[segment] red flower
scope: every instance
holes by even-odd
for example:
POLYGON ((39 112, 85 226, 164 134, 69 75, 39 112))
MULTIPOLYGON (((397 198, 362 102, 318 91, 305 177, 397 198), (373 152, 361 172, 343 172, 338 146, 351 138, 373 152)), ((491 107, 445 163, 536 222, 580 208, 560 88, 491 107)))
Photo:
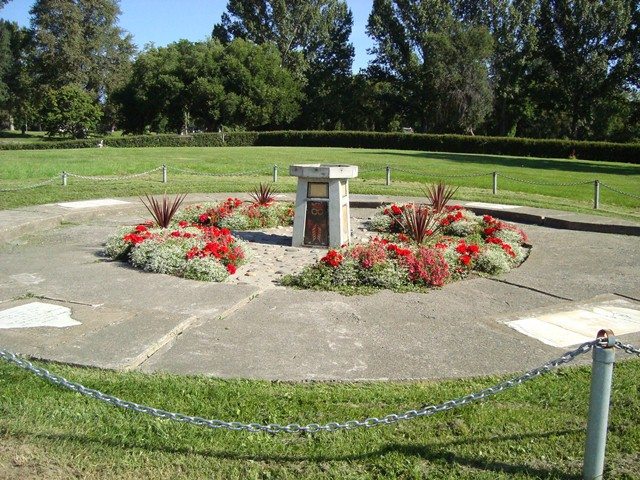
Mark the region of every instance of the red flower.
POLYGON ((336 250, 329 250, 325 256, 321 258, 321 261, 334 268, 336 268, 340 265, 343 260, 342 254, 336 250))
POLYGON ((471 261, 471 256, 466 254, 460 257, 460 261, 466 266, 468 266, 471 261))
POLYGON ((206 214, 201 214, 199 217, 199 222, 204 224, 208 222, 210 217, 209 216, 209 215, 205 213, 206 214))
POLYGON ((230 275, 231 275, 235 274, 237 270, 236 266, 232 264, 228 264, 226 267, 227 270, 230 275))
POLYGON ((146 226, 142 225, 137 225, 135 229, 135 231, 140 232, 144 232, 148 231, 148 228, 146 226))
POLYGON ((479 252, 479 246, 474 244, 473 245, 469 245, 467 248, 467 252, 471 253, 472 254, 478 254, 479 252))
POLYGON ((187 221, 180 221, 178 224, 179 227, 181 228, 185 228, 189 225, 187 221))
POLYGON ((393 214, 398 215, 402 214, 402 209, 396 205, 395 204, 391 206, 391 210, 393 214))

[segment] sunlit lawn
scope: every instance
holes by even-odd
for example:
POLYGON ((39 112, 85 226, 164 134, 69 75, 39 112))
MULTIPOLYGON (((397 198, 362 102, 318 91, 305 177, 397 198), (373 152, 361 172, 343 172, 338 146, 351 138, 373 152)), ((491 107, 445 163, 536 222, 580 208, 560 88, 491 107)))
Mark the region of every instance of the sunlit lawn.
POLYGON ((278 166, 278 188, 282 191, 295 191, 295 178, 288 176, 288 166, 295 163, 348 163, 360 166, 360 177, 350 183, 351 192, 384 195, 421 195, 425 184, 442 179, 448 183, 461 186, 455 198, 535 206, 593 213, 593 183, 574 186, 547 186, 539 184, 589 182, 596 179, 613 188, 632 195, 624 196, 602 186, 600 213, 640 219, 640 197, 640 169, 640 165, 560 159, 545 159, 499 156, 360 149, 292 147, 235 147, 213 148, 183 147, 179 148, 118 148, 63 150, 0 151, 0 190, 25 187, 51 179, 54 183, 42 187, 14 192, 0 192, 0 209, 58 201, 167 192, 229 192, 248 191, 260 182, 270 181, 274 165, 278 166), (162 184, 159 170, 141 178, 121 179, 116 177, 152 170, 164 164, 168 167, 168 184, 162 184), (98 181, 69 177, 68 187, 61 187, 61 171, 87 176, 114 176, 114 181, 98 181), (491 195, 493 171, 498 171, 498 195, 491 195), (391 166, 391 185, 385 185, 385 168, 391 166), (176 169, 212 174, 208 176, 183 173, 176 169))

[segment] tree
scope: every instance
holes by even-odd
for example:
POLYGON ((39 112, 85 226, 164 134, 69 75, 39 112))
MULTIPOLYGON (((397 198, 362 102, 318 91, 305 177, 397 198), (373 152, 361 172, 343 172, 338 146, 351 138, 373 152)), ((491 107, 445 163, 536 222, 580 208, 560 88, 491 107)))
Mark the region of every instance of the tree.
POLYGON ((11 22, 0 20, 0 111, 4 111, 12 130, 16 121, 25 132, 27 127, 33 115, 34 110, 32 81, 28 71, 28 64, 31 52, 30 45, 30 36, 28 31, 11 22))
POLYGON ((37 0, 30 11, 34 46, 34 74, 40 86, 57 89, 70 84, 78 85, 93 96, 96 101, 104 102, 113 90, 122 84, 127 74, 128 66, 135 49, 131 41, 131 36, 117 26, 117 21, 120 11, 117 0, 37 0))
POLYGON ((122 106, 125 131, 139 133, 146 130, 184 132, 191 127, 206 131, 213 131, 223 126, 253 129, 276 128, 289 124, 299 113, 300 87, 291 73, 281 68, 281 57, 273 44, 258 45, 239 39, 224 45, 217 41, 192 43, 185 40, 170 45, 164 48, 152 48, 141 54, 135 62, 131 79, 117 96, 122 106))
POLYGON ((553 126, 555 130, 543 132, 547 135, 562 136, 579 139, 589 138, 592 134, 598 105, 616 97, 633 82, 634 73, 638 71, 638 51, 640 47, 637 30, 638 0, 539 0, 540 10, 537 18, 538 36, 538 53, 539 60, 536 75, 536 100, 549 119, 546 124, 553 126))
POLYGON ((76 138, 84 138, 95 129, 102 115, 101 109, 95 103, 90 94, 79 87, 74 85, 68 85, 56 90, 49 90, 44 99, 44 125, 49 135, 71 135, 76 138))
POLYGON ((303 105, 303 115, 299 122, 300 126, 308 128, 334 128, 340 124, 343 111, 342 104, 347 101, 354 51, 349 39, 353 22, 352 15, 344 0, 299 0, 294 2, 286 0, 229 0, 220 23, 214 26, 212 36, 225 43, 237 37, 259 44, 273 43, 279 50, 283 65, 305 84, 305 101, 303 105))
POLYGON ((401 109, 405 112, 404 121, 422 131, 455 131, 472 133, 483 121, 490 109, 492 100, 488 77, 487 63, 492 51, 491 37, 485 27, 465 23, 454 15, 455 0, 374 0, 367 28, 368 34, 376 41, 373 50, 375 58, 370 69, 370 74, 388 78, 392 86, 397 89, 402 99, 401 109))

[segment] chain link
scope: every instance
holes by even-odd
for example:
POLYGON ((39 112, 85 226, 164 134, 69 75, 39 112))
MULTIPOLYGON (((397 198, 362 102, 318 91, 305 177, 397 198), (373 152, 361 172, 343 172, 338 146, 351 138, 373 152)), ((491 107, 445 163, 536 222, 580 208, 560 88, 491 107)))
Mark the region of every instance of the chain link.
POLYGON ((624 344, 618 341, 616 341, 615 346, 617 348, 624 351, 628 354, 634 354, 640 356, 640 348, 637 348, 629 344, 624 344))
POLYGON ((633 198, 638 199, 640 199, 639 195, 632 194, 625 192, 619 190, 601 182, 600 186, 605 188, 616 193, 633 198))
POLYGON ((260 174, 267 175, 271 175, 272 172, 264 173, 266 172, 262 169, 251 171, 247 171, 228 173, 214 173, 198 172, 191 170, 172 166, 166 168, 182 173, 193 175, 203 176, 220 177, 229 177, 251 175, 260 174))
POLYGON ((592 184, 595 182, 593 181, 569 182, 562 183, 546 182, 537 182, 526 180, 520 179, 499 173, 499 177, 522 183, 534 185, 549 186, 576 186, 583 185, 592 184))
POLYGON ((115 181, 140 177, 162 170, 163 167, 158 167, 151 170, 135 174, 125 175, 112 177, 96 176, 85 176, 68 172, 65 172, 68 177, 73 177, 86 180, 103 181, 115 181))
POLYGON ((57 176, 55 176, 47 180, 37 184, 27 186, 12 188, 4 189, 0 189, 0 192, 15 192, 20 191, 37 188, 43 186, 51 184, 60 178, 57 176))
MULTIPOLYGON (((599 340, 584 343, 577 348, 522 375, 474 393, 438 404, 424 406, 420 409, 390 414, 380 417, 371 417, 364 420, 350 420, 342 423, 332 422, 323 425, 316 423, 302 425, 295 423, 284 425, 274 423, 266 424, 231 421, 213 420, 171 412, 123 400, 118 398, 67 380, 18 357, 13 353, 0 349, 0 358, 34 374, 51 383, 120 408, 126 409, 160 418, 216 429, 224 429, 234 431, 281 433, 292 433, 303 432, 312 433, 324 431, 349 430, 362 427, 369 428, 380 425, 387 425, 424 416, 429 416, 487 398, 531 380, 573 360, 577 357, 590 351, 599 340)), ((632 349, 634 354, 638 352, 632 349)))
POLYGON ((391 167, 391 172, 399 172, 411 174, 425 177, 444 178, 468 178, 475 177, 490 176, 494 173, 481 173, 469 174, 447 175, 440 175, 436 174, 420 173, 413 171, 406 170, 395 167, 391 167))

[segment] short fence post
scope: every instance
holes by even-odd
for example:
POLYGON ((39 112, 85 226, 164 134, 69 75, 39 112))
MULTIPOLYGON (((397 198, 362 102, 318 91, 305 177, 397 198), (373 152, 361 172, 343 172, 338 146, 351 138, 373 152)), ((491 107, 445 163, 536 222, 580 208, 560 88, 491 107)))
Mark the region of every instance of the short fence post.
POLYGON ((278 167, 279 166, 275 165, 273 167, 273 183, 277 183, 278 177, 278 167))
POLYGON ((594 183, 594 209, 599 209, 600 199, 600 184, 599 180, 595 180, 594 183))
POLYGON ((167 168, 165 164, 163 164, 162 167, 162 183, 167 183, 167 168))
POLYGON ((599 339, 603 335, 607 344, 603 347, 598 345, 593 348, 593 356, 589 409, 583 471, 583 479, 588 480, 602 479, 604 467, 604 461, 609 408, 613 368, 615 360, 615 338, 611 331, 601 330, 598 334, 599 339))
POLYGON ((498 172, 495 172, 495 170, 492 174, 493 178, 492 187, 492 191, 493 195, 496 195, 497 194, 498 184, 498 172))
POLYGON ((62 186, 65 186, 66 188, 68 181, 68 177, 67 173, 63 171, 62 174, 62 186))
POLYGON ((386 167, 386 186, 389 186, 391 183, 391 168, 388 164, 386 167))

